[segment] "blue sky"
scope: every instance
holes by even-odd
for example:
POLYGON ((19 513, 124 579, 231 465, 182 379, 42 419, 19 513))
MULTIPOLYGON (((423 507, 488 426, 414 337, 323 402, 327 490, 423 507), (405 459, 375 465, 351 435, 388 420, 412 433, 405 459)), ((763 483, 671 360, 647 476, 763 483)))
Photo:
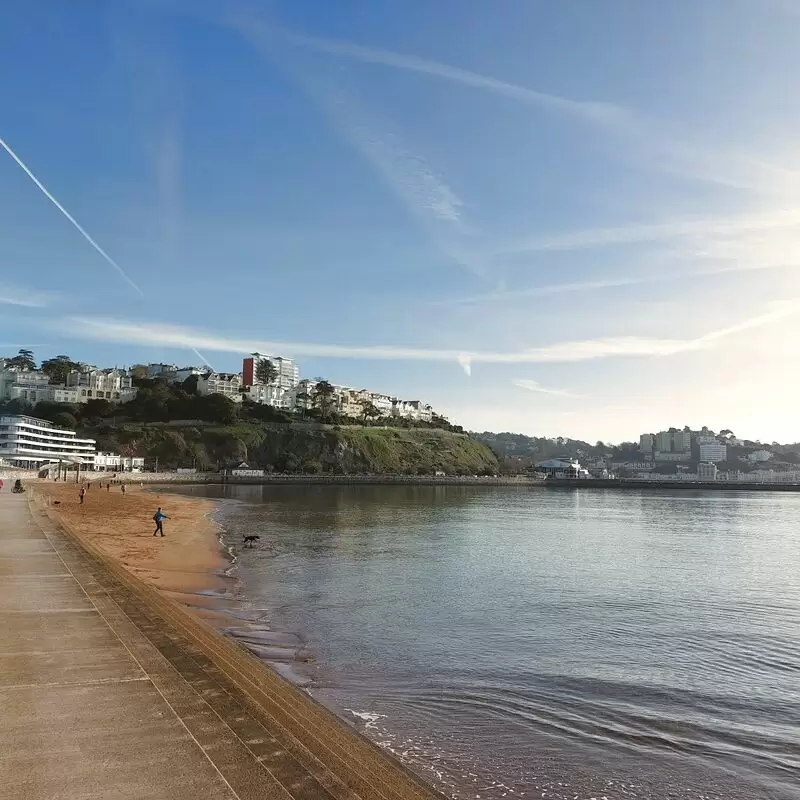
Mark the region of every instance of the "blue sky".
POLYGON ((104 365, 154 361, 196 363, 196 348, 216 370, 238 370, 242 353, 256 350, 297 357, 303 374, 428 401, 467 427, 618 441, 671 425, 706 425, 765 440, 799 440, 797 349, 800 302, 800 108, 800 4, 789 0, 675 0, 671 3, 510 0, 222 2, 43 0, 5 9, 0 44, 2 98, 0 172, 0 342, 7 353, 30 344, 41 358, 60 353, 104 365))

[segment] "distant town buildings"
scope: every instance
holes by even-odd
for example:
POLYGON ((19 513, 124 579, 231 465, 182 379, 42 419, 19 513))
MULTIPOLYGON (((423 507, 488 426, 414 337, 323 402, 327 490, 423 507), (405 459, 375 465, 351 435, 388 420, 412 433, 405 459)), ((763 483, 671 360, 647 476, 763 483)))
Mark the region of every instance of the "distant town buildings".
POLYGON ((698 480, 705 481, 716 480, 718 472, 717 464, 711 463, 699 463, 697 473, 698 480))
POLYGON ((17 400, 35 405, 40 402, 82 404, 94 399, 102 399, 117 403, 127 402, 135 398, 136 390, 132 384, 132 379, 126 372, 115 369, 101 369, 86 365, 77 370, 67 372, 64 383, 51 383, 51 377, 40 370, 28 370, 3 365, 0 369, 0 401, 17 400))
MULTIPOLYGON (((243 359, 242 373, 222 373, 203 366, 179 366, 166 363, 139 364, 124 370, 114 368, 102 369, 87 364, 70 371, 59 382, 53 382, 51 375, 41 370, 9 365, 6 359, 0 359, 0 402, 16 400, 33 405, 44 401, 62 404, 80 404, 95 400, 105 400, 112 403, 126 403, 137 397, 134 379, 147 379, 182 384, 190 378, 196 378, 196 392, 202 396, 221 394, 237 404, 245 400, 287 411, 307 411, 313 408, 317 380, 300 379, 299 367, 291 358, 254 353, 243 359), (263 381, 264 371, 258 368, 266 362, 272 365, 270 381, 263 381)), ((351 418, 368 418, 376 419, 393 417, 428 423, 432 421, 435 413, 430 405, 418 400, 406 400, 380 392, 334 384, 329 406, 334 413, 351 418)))

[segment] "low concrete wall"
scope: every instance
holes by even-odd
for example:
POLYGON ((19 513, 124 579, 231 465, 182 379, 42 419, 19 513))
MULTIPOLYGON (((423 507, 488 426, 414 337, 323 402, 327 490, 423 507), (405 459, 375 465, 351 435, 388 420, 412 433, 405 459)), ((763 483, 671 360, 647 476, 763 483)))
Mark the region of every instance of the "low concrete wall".
POLYGON ((261 476, 234 476, 217 473, 178 474, 174 473, 118 473, 116 479, 108 478, 119 482, 123 481, 131 483, 221 484, 265 485, 271 484, 338 485, 414 485, 539 486, 543 485, 543 481, 522 477, 411 476, 401 475, 334 475, 272 474, 261 476))

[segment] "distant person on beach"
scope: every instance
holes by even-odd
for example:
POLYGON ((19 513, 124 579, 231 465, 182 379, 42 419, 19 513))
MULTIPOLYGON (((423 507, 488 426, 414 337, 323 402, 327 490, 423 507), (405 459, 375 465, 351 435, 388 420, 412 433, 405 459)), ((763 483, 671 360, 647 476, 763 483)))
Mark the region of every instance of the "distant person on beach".
POLYGON ((2 479, 0 479, 0 490, 1 492, 4 484, 4 483, 2 479))
POLYGON ((156 528, 154 532, 153 537, 160 533, 161 536, 164 537, 163 524, 163 520, 170 518, 163 513, 161 507, 159 507, 153 517, 156 524, 156 528))
POLYGON ((121 486, 121 491, 124 496, 126 492, 126 485, 123 483, 121 486))
POLYGON ((84 501, 86 492, 86 488, 82 486, 79 492, 79 503, 84 505, 84 501))
POLYGON ((106 484, 107 491, 110 491, 111 484, 110 481, 106 484))

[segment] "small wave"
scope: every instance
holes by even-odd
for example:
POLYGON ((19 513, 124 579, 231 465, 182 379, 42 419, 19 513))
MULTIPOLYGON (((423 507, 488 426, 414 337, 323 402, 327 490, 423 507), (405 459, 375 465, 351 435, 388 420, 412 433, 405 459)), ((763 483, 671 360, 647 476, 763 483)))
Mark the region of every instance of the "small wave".
POLYGON ((343 709, 355 717, 365 722, 365 729, 369 730, 375 727, 379 719, 387 718, 385 714, 379 714, 366 711, 358 711, 348 708, 343 709))

